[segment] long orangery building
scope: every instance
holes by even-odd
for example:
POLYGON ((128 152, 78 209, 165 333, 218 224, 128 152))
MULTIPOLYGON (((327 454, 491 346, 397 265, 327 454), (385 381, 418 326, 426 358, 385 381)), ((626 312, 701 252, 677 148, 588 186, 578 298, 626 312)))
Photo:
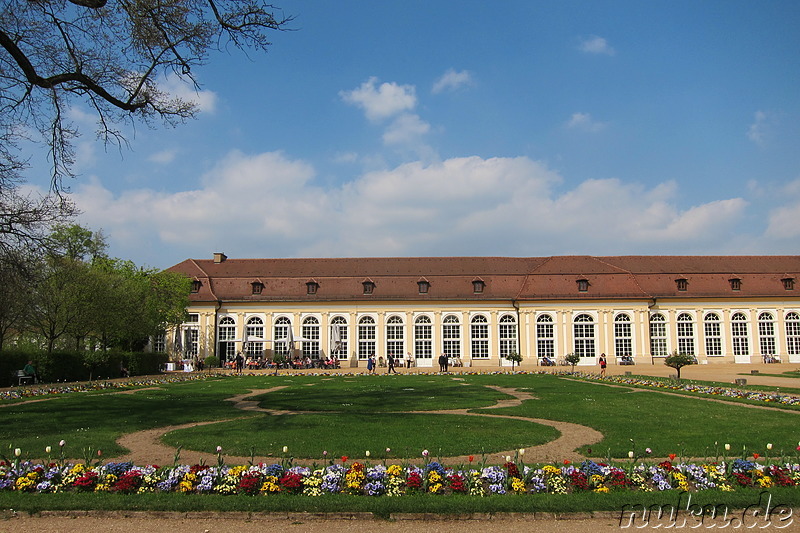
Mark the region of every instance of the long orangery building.
POLYGON ((756 363, 776 361, 800 363, 800 256, 676 256, 432 257, 408 258, 230 259, 218 252, 209 260, 188 259, 171 268, 193 280, 186 322, 165 336, 163 348, 191 359, 216 355, 225 361, 240 352, 249 357, 269 359, 276 355, 326 358, 335 354, 343 367, 362 366, 370 355, 414 358, 417 367, 431 366, 440 354, 460 359, 465 366, 498 367, 512 364, 504 357, 517 352, 528 366, 542 363, 544 358, 561 362, 567 353, 578 353, 582 364, 594 365, 603 353, 611 363, 631 360, 637 364, 650 364, 674 352, 694 355, 700 365, 721 362, 756 363))

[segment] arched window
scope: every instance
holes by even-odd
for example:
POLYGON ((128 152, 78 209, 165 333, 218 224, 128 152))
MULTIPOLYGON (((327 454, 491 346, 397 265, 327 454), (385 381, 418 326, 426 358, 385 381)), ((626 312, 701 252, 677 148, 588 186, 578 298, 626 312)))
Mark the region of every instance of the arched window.
POLYGON ((722 340, 721 325, 719 315, 716 313, 706 313, 704 320, 704 331, 706 356, 722 356, 722 340))
POLYGON ((553 318, 549 315, 544 314, 537 317, 536 327, 537 357, 541 358, 546 357, 552 360, 555 358, 555 347, 554 324, 553 318))
POLYGON ((691 315, 687 313, 680 313, 677 318, 677 331, 678 353, 689 355, 695 355, 694 332, 694 328, 693 319, 691 315))
POLYGON ((487 359, 489 356, 489 327, 487 318, 482 315, 474 315, 471 320, 470 330, 471 334, 471 357, 474 359, 487 359))
POLYGON ((276 355, 287 356, 293 354, 294 346, 286 341, 289 336, 289 331, 291 327, 291 321, 286 317, 280 317, 274 322, 273 335, 273 339, 274 351, 276 355))
POLYGON ((418 359, 432 359, 433 349, 433 329, 431 319, 425 315, 421 315, 416 318, 414 326, 414 337, 415 357, 418 359))
POLYGON ((461 326, 457 316, 452 314, 446 316, 443 321, 442 328, 443 350, 445 354, 448 358, 461 358, 461 326))
POLYGON ((304 319, 302 323, 301 336, 305 339, 302 344, 303 357, 307 356, 313 359, 319 359, 320 353, 320 328, 319 321, 316 317, 310 316, 304 319))
POLYGON ((733 350, 734 356, 745 356, 749 355, 748 329, 747 324, 747 319, 746 315, 740 312, 732 314, 731 321, 733 350))
POLYGON ((262 357, 264 353, 264 321, 259 317, 255 316, 248 319, 246 324, 245 345, 245 353, 251 357, 262 357))
POLYGON ((219 323, 217 340, 218 338, 218 350, 219 356, 223 359, 227 359, 235 357, 236 351, 236 345, 235 341, 236 337, 236 329, 235 320, 231 317, 223 317, 219 323))
POLYGON ((666 325, 666 321, 663 315, 657 312, 650 317, 650 325, 649 329, 650 337, 650 347, 652 356, 668 356, 666 325))
POLYGON ((504 314, 499 321, 499 341, 500 357, 503 358, 513 353, 518 353, 517 344, 517 326, 515 317, 510 314, 504 314))
POLYGON ((775 333, 774 318, 772 314, 768 312, 761 312, 758 317, 758 327, 760 354, 764 360, 772 359, 772 357, 776 355, 776 346, 775 333))
POLYGON ((347 322, 345 318, 341 316, 336 316, 331 321, 330 353, 340 359, 345 359, 349 357, 348 346, 348 333, 347 322))
POLYGON ((596 355, 595 346, 595 334, 593 318, 587 314, 581 314, 574 318, 573 328, 574 332, 574 337, 575 351, 581 358, 586 357, 593 357, 596 355))
POLYGON ((405 355, 405 351, 404 332, 405 330, 402 317, 395 315, 389 317, 386 323, 386 349, 387 357, 390 353, 396 358, 403 358, 405 355))
POLYGON ((796 355, 800 354, 800 314, 793 312, 788 312, 785 317, 785 324, 787 348, 787 353, 790 355, 796 355))
POLYGON ((616 357, 633 356, 632 341, 632 333, 631 320, 628 314, 622 313, 616 316, 614 320, 615 350, 616 357))
POLYGON ((375 320, 369 316, 364 316, 359 320, 358 327, 358 358, 364 360, 369 358, 369 356, 375 354, 376 348, 376 331, 375 320))

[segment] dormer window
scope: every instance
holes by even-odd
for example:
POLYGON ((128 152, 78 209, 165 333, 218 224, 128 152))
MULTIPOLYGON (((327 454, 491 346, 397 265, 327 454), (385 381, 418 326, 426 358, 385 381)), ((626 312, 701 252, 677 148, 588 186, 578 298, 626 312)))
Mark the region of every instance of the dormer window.
POLYGON ((363 286, 363 293, 366 295, 372 294, 374 292, 375 284, 373 281, 369 280, 362 282, 363 286))
POLYGON ((576 282, 578 287, 578 291, 581 292, 588 292, 589 282, 587 279, 577 279, 576 282))
POLYGON ((202 282, 198 280, 193 280, 191 286, 191 292, 193 293, 197 293, 199 292, 202 285, 202 282))
POLYGON ((478 294, 483 293, 485 288, 485 282, 482 280, 478 279, 472 281, 473 289, 473 293, 478 294))
POLYGON ((741 279, 739 278, 730 278, 729 281, 731 288, 731 290, 738 291, 741 289, 741 279))
POLYGON ((258 295, 262 294, 264 288, 264 284, 261 281, 251 282, 252 290, 252 294, 254 295, 258 295))
POLYGON ((426 280, 421 280, 417 282, 418 284, 418 289, 420 294, 427 294, 429 291, 430 287, 430 283, 426 280))
POLYGON ((679 291, 686 291, 688 287, 688 280, 684 278, 680 278, 675 280, 678 292, 679 291))
POLYGON ((311 280, 313 281, 309 281, 306 283, 307 289, 307 294, 312 295, 317 293, 319 286, 318 282, 311 280))
POLYGON ((794 278, 786 277, 788 278, 784 278, 781 280, 783 284, 785 290, 794 290, 794 278))

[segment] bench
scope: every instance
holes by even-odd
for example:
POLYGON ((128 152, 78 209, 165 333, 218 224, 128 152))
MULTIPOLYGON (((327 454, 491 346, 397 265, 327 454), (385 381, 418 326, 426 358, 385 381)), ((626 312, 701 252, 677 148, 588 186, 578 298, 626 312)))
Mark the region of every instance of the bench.
POLYGON ((25 384, 34 384, 35 380, 34 381, 34 376, 28 375, 23 370, 19 370, 15 373, 18 380, 18 386, 25 384))

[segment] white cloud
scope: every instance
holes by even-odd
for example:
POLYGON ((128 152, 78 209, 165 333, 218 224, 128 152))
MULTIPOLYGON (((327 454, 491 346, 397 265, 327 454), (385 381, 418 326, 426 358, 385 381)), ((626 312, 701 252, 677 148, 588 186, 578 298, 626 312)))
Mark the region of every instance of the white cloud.
POLYGON ((784 204, 772 209, 769 215, 769 222, 765 235, 770 238, 781 240, 788 239, 795 239, 800 238, 800 177, 790 182, 780 189, 776 195, 775 202, 784 204))
POLYGON ((185 101, 194 103, 199 111, 204 112, 211 113, 215 112, 217 103, 217 95, 213 91, 203 90, 197 90, 194 86, 175 75, 169 75, 159 80, 159 85, 162 90, 173 96, 185 101))
POLYGON ((338 94, 347 103, 354 105, 363 109, 368 119, 372 121, 378 121, 393 116, 402 112, 414 109, 417 103, 415 87, 411 85, 399 85, 395 82, 389 83, 383 83, 376 87, 379 80, 375 77, 371 77, 359 87, 350 91, 342 91, 338 94))
POLYGON ((383 135, 383 140, 386 145, 412 145, 416 143, 426 134, 430 131, 430 125, 424 121, 416 114, 404 114, 397 117, 393 122, 386 130, 383 135))
POLYGON ((170 163, 175 160, 178 153, 176 149, 167 149, 152 154, 148 157, 148 161, 160 164, 166 164, 170 163))
POLYGON ((754 115, 754 120, 748 129, 747 136, 751 141, 760 146, 765 146, 767 134, 770 123, 770 117, 766 112, 758 111, 754 115))
MULTIPOLYGON (((322 187, 316 184, 314 167, 276 152, 252 155, 232 152, 203 176, 197 189, 173 193, 141 189, 114 195, 96 179, 84 184, 74 196, 83 213, 82 222, 105 230, 115 245, 114 253, 126 257, 142 257, 150 247, 163 250, 154 257, 174 256, 167 265, 187 257, 202 257, 219 250, 238 257, 293 256, 470 255, 542 255, 572 253, 711 253, 733 239, 733 228, 742 218, 747 205, 741 198, 723 199, 686 208, 677 205, 677 185, 670 182, 651 188, 615 179, 585 181, 563 191, 563 178, 542 164, 524 157, 483 159, 479 157, 454 158, 431 164, 415 162, 384 170, 365 173, 342 185, 322 187)), ((792 215, 797 223, 800 208, 792 215)))
POLYGON ((569 120, 565 123, 565 127, 569 129, 574 129, 592 133, 598 132, 602 130, 606 127, 606 123, 596 121, 587 113, 576 112, 572 114, 569 120))
POLYGON ((432 88, 432 92, 435 94, 441 93, 447 91, 454 91, 472 84, 472 76, 470 72, 465 70, 458 72, 451 68, 446 71, 439 79, 437 79, 432 88))
POLYGON ((583 52, 593 54, 610 55, 614 56, 616 52, 614 48, 609 45, 605 38, 597 36, 592 36, 581 41, 578 48, 583 52))

